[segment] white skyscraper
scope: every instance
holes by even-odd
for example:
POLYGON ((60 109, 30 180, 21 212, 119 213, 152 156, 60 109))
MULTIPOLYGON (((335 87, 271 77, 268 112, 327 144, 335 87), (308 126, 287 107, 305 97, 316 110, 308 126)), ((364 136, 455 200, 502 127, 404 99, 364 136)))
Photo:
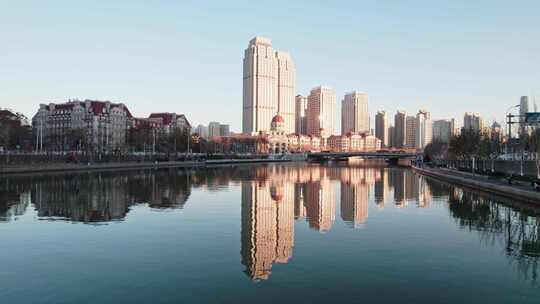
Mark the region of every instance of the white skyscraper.
POLYGON ((304 96, 300 95, 296 96, 295 122, 295 132, 299 134, 307 134, 307 114, 308 98, 304 96))
POLYGON ((281 51, 277 51, 276 55, 278 63, 278 88, 277 92, 278 102, 277 106, 278 106, 277 112, 285 121, 285 132, 288 134, 295 132, 295 78, 296 76, 294 64, 289 54, 281 51))
POLYGON ((335 133, 336 107, 336 97, 334 91, 328 87, 320 86, 311 90, 308 100, 308 111, 307 130, 309 135, 319 136, 332 135, 335 133))
POLYGON ((255 37, 249 43, 249 45, 244 54, 243 67, 243 110, 242 127, 243 133, 257 133, 261 131, 269 131, 272 119, 276 114, 280 114, 285 120, 285 129, 286 133, 294 133, 295 121, 295 67, 288 53, 282 52, 276 52, 272 47, 271 40, 263 37, 255 37))
POLYGON ((431 116, 430 112, 424 110, 420 110, 416 117, 416 137, 415 135, 416 143, 416 148, 421 149, 425 148, 428 144, 432 142, 432 123, 431 116))
POLYGON ((362 133, 369 132, 370 128, 369 124, 368 101, 368 97, 367 93, 355 91, 346 94, 342 102, 342 134, 345 134, 349 132, 362 133))

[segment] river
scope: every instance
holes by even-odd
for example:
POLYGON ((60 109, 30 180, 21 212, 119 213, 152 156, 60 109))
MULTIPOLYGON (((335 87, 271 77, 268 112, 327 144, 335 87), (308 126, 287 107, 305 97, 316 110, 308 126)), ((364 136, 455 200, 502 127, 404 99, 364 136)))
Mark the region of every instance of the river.
POLYGON ((473 192, 417 175, 407 168, 387 167, 362 162, 354 164, 279 164, 226 166, 211 168, 142 170, 0 177, 0 235, 1 245, 0 299, 5 303, 334 303, 341 302, 418 303, 540 303, 539 261, 540 257, 540 209, 473 192))

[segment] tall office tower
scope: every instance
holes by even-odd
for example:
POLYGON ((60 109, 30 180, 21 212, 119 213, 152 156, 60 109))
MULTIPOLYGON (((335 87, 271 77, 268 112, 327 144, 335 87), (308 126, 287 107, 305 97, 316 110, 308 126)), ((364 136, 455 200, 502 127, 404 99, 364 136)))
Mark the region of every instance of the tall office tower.
POLYGON ((395 129, 393 125, 390 125, 388 129, 388 147, 393 147, 394 142, 395 142, 394 138, 395 134, 395 129))
POLYGON ((221 133, 220 123, 218 122, 210 122, 208 126, 208 136, 210 137, 214 137, 221 136, 220 131, 221 133))
POLYGON ((464 116, 464 119, 463 128, 467 130, 472 130, 480 132, 483 128, 484 126, 483 119, 481 118, 479 113, 466 112, 464 116))
POLYGON ((433 125, 432 130, 433 141, 437 141, 445 143, 449 143, 451 138, 455 133, 455 121, 452 117, 452 119, 438 120, 433 121, 433 125))
POLYGON ((331 135, 335 133, 336 100, 335 92, 328 87, 320 86, 311 90, 310 94, 308 97, 308 108, 307 131, 308 135, 318 136, 331 135))
POLYGON ((368 103, 368 97, 367 93, 355 91, 345 94, 342 104, 342 111, 341 134, 344 135, 350 132, 357 133, 368 133, 370 130, 369 122, 368 103))
POLYGON ((227 124, 220 124, 220 136, 230 136, 230 126, 227 124))
POLYGON ((285 126, 284 126, 286 134, 295 133, 295 87, 296 73, 294 64, 289 54, 281 51, 277 51, 276 54, 278 65, 278 86, 277 95, 278 93, 277 113, 285 120, 285 126))
POLYGON ((201 124, 199 124, 194 130, 193 128, 193 133, 195 133, 199 134, 199 136, 206 139, 206 137, 207 139, 209 134, 208 131, 208 127, 201 124))
POLYGON ((272 118, 278 113, 284 118, 286 127, 286 132, 290 133, 294 132, 294 115, 295 67, 290 57, 287 53, 274 51, 272 47, 271 40, 263 37, 255 37, 249 43, 248 48, 244 51, 243 68, 243 108, 242 129, 243 133, 257 133, 261 131, 269 131, 272 118))
POLYGON ((405 146, 406 140, 406 113, 403 111, 399 111, 395 114, 394 119, 394 138, 393 147, 398 148, 402 148, 405 146))
POLYGON ((416 117, 412 116, 407 116, 406 119, 406 125, 405 146, 409 148, 415 148, 416 146, 416 140, 417 124, 416 117))
POLYGON ((295 99, 296 104, 295 115, 295 132, 299 134, 307 134, 307 114, 308 98, 304 96, 300 95, 297 95, 295 99))
POLYGON ((417 149, 424 149, 428 144, 432 142, 432 126, 431 113, 425 110, 419 110, 419 111, 416 117, 416 132, 415 141, 417 149))
POLYGON ((375 118, 375 136, 380 139, 383 147, 388 147, 389 145, 389 133, 388 135, 389 129, 386 111, 378 111, 375 118))
POLYGON ((528 111, 529 113, 529 105, 528 96, 522 96, 520 100, 520 107, 519 130, 520 134, 526 134, 528 130, 527 126, 525 123, 525 116, 528 111))

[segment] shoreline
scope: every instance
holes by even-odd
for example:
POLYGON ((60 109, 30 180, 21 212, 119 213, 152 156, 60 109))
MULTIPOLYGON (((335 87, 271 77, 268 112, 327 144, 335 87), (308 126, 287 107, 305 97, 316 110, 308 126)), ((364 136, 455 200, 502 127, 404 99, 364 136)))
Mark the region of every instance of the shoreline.
POLYGON ((259 163, 271 163, 292 162, 292 159, 224 159, 220 160, 194 161, 178 161, 156 162, 129 162, 81 164, 68 164, 64 163, 42 166, 42 167, 30 165, 31 166, 21 166, 0 168, 0 176, 23 174, 58 173, 82 172, 89 171, 102 171, 119 170, 142 169, 178 168, 207 167, 211 166, 228 165, 259 163))
POLYGON ((471 174, 444 170, 411 166, 411 168, 414 172, 456 185, 510 199, 536 205, 540 205, 540 191, 536 191, 522 186, 514 186, 506 184, 504 182, 489 180, 485 177, 477 176, 473 179, 471 174))

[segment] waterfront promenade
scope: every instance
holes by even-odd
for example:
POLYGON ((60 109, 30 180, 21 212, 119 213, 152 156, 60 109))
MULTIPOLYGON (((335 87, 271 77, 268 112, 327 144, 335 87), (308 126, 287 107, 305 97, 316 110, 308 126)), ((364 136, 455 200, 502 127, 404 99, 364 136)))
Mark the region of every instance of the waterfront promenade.
POLYGON ((475 190, 495 194, 499 196, 529 203, 540 204, 540 191, 535 191, 532 187, 518 184, 509 185, 506 180, 496 180, 490 179, 486 176, 464 172, 443 168, 430 168, 413 166, 412 168, 415 172, 454 184, 470 188, 475 190))

